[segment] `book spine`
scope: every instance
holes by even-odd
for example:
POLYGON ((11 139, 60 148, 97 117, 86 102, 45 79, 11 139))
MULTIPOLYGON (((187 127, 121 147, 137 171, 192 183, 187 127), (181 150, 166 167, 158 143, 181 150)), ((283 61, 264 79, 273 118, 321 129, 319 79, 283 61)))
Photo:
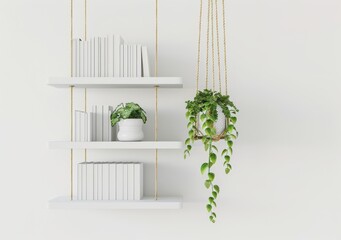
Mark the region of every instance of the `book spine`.
POLYGON ((122 44, 120 47, 120 75, 119 75, 120 77, 124 77, 124 47, 122 44))
POLYGON ((87 115, 87 141, 90 141, 88 142, 92 141, 92 112, 88 112, 87 115))
POLYGON ((141 45, 137 45, 137 77, 142 77, 142 47, 141 45))
POLYGON ((111 106, 109 106, 108 111, 108 137, 109 137, 108 141, 113 141, 113 127, 111 125, 111 115, 113 110, 111 106))
POLYGON ((84 41, 80 40, 82 41, 79 41, 79 77, 84 77, 84 41))
POLYGON ((135 192, 134 187, 134 163, 129 163, 127 164, 128 168, 128 188, 127 186, 128 192, 128 200, 134 200, 134 190, 135 192))
POLYGON ((108 36, 108 77, 114 77, 114 37, 115 36, 112 35, 108 36))
POLYGON ((86 163, 85 166, 86 164, 87 180, 87 189, 86 200, 94 200, 94 180, 93 182, 94 174, 94 167, 93 169, 94 164, 92 163, 86 163))
POLYGON ((98 197, 99 180, 98 168, 99 164, 97 163, 98 162, 94 163, 94 200, 99 200, 98 197))
POLYGON ((92 130, 91 128, 92 135, 91 133, 92 137, 92 141, 97 141, 97 107, 98 106, 94 105, 92 107, 92 115, 91 113, 92 121, 92 130))
POLYGON ((106 39, 106 45, 105 43, 106 49, 105 54, 106 70, 106 77, 109 77, 109 36, 107 36, 106 39))
POLYGON ((80 111, 79 112, 80 119, 79 123, 80 121, 79 133, 79 137, 78 141, 82 141, 80 142, 84 141, 84 113, 80 111))
POLYGON ((82 188, 81 192, 82 196, 82 200, 86 200, 87 198, 87 167, 85 163, 81 163, 82 173, 82 188))
POLYGON ((134 200, 141 200, 143 196, 143 164, 141 163, 135 163, 134 166, 134 200))
POLYGON ((96 131, 97 137, 96 135, 97 141, 103 141, 103 134, 102 136, 103 131, 102 126, 103 128, 103 106, 97 106, 96 119, 96 131))
POLYGON ((101 37, 100 40, 100 75, 101 77, 105 77, 105 38, 101 37))
POLYGON ((116 194, 117 200, 124 200, 123 189, 123 182, 124 178, 123 169, 123 164, 121 163, 117 163, 116 166, 116 181, 117 179, 116 188, 116 194))
POLYGON ((125 43, 124 46, 124 75, 123 75, 124 77, 128 77, 128 47, 125 43))
POLYGON ((102 112, 103 116, 103 141, 109 141, 109 140, 108 123, 109 123, 108 120, 109 119, 108 112, 109 106, 102 106, 103 110, 102 112))
POLYGON ((93 77, 93 40, 92 37, 89 41, 89 77, 93 77))
POLYGON ((133 77, 137 77, 137 45, 133 45, 133 77))
POLYGON ((98 184, 97 199, 99 200, 103 200, 103 163, 98 163, 98 170, 97 168, 98 176, 98 184))
POLYGON ((109 183, 110 179, 109 174, 110 169, 109 168, 109 163, 105 163, 101 164, 103 165, 103 170, 102 168, 103 172, 103 199, 101 200, 109 200, 109 183))
POLYGON ((116 195, 116 164, 113 162, 112 161, 109 165, 109 179, 110 177, 109 184, 109 200, 117 200, 116 195))
POLYGON ((83 200, 82 197, 82 168, 81 164, 77 164, 77 200, 83 200))
POLYGON ((98 38, 94 38, 94 77, 99 77, 99 40, 98 38))
POLYGON ((73 39, 72 42, 72 72, 73 77, 77 77, 77 70, 76 72, 77 66, 77 60, 76 62, 77 58, 77 39, 73 39))
POLYGON ((129 178, 128 173, 128 164, 126 163, 124 164, 123 165, 123 177, 124 175, 123 182, 123 198, 124 200, 128 200, 128 176, 129 178))
POLYGON ((84 73, 83 77, 87 77, 88 76, 87 73, 88 69, 87 68, 87 64, 88 54, 87 49, 88 51, 87 46, 88 48, 88 42, 86 41, 83 42, 84 46, 83 45, 84 49, 84 73))
POLYGON ((149 66, 148 53, 147 48, 148 47, 144 46, 142 48, 142 59, 143 73, 143 77, 150 77, 150 71, 149 66))

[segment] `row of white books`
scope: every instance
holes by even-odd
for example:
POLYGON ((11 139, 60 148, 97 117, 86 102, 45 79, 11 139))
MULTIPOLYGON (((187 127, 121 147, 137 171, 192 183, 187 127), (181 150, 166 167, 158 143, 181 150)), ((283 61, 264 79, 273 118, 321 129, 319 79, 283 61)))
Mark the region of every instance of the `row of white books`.
POLYGON ((78 142, 79 141, 83 142, 84 141, 111 141, 115 140, 115 128, 111 126, 111 119, 110 117, 113 110, 113 106, 103 105, 93 105, 90 112, 81 111, 77 110, 75 111, 74 120, 74 136, 75 136, 74 140, 78 142))
POLYGON ((140 44, 126 44, 120 35, 111 35, 104 37, 94 37, 87 40, 73 39, 72 44, 73 52, 72 56, 73 74, 74 77, 150 77, 149 61, 147 47, 140 44))
POLYGON ((143 196, 143 163, 135 162, 84 162, 77 165, 77 199, 80 200, 141 200, 143 196))

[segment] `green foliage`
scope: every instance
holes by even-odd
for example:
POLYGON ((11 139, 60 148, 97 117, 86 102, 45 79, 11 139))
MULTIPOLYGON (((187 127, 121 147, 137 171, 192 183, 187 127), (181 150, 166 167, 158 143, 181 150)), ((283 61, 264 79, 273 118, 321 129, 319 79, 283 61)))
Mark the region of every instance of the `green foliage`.
POLYGON ((143 123, 146 123, 147 120, 146 113, 138 104, 134 103, 128 103, 124 104, 122 103, 118 105, 111 115, 111 122, 112 126, 115 126, 120 120, 125 119, 142 119, 143 123))
POLYGON ((219 185, 213 184, 216 175, 212 172, 212 167, 216 164, 218 156, 222 156, 225 173, 228 174, 232 167, 230 163, 231 156, 233 152, 233 144, 238 135, 235 125, 237 121, 237 115, 238 110, 232 101, 230 101, 228 95, 223 95, 218 92, 206 89, 197 93, 193 101, 186 101, 186 118, 188 122, 187 126, 188 130, 188 137, 185 142, 186 148, 184 152, 184 158, 188 157, 192 148, 192 144, 199 136, 203 144, 205 151, 208 152, 208 159, 201 165, 200 170, 202 174, 208 174, 204 184, 207 189, 210 189, 211 193, 206 208, 210 214, 209 218, 213 224, 216 220, 216 214, 212 210, 216 205, 215 198, 216 200, 220 191, 219 185), (219 149, 212 143, 217 140, 216 137, 217 132, 214 125, 218 119, 218 113, 217 108, 220 107, 226 119, 226 127, 224 133, 224 139, 226 143, 226 146, 219 155, 219 149), (199 118, 202 125, 201 130, 197 127, 199 124, 199 118))

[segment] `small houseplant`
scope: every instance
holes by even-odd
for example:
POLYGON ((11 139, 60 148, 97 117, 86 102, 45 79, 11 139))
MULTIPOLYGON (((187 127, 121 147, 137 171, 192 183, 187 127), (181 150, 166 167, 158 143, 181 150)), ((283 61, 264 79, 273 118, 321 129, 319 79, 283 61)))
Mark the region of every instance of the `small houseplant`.
POLYGON ((236 115, 238 111, 233 102, 229 100, 229 96, 212 90, 205 89, 202 91, 198 91, 194 99, 186 102, 187 106, 186 117, 188 121, 188 137, 185 142, 186 146, 184 153, 185 158, 189 155, 192 148, 192 143, 196 140, 201 140, 208 155, 204 163, 202 163, 200 170, 202 174, 206 174, 207 178, 204 183, 205 187, 210 190, 211 193, 206 206, 207 210, 210 214, 209 219, 214 223, 216 219, 216 214, 212 209, 218 205, 216 205, 216 200, 220 191, 219 186, 214 182, 215 178, 215 174, 212 168, 216 163, 218 157, 219 151, 217 147, 214 143, 220 140, 224 140, 226 142, 226 146, 220 153, 223 158, 223 162, 222 163, 227 175, 231 169, 230 160, 233 150, 233 143, 238 135, 235 125, 237 119, 236 115), (217 133, 215 123, 219 120, 218 116, 223 116, 225 123, 225 129, 221 133, 217 133), (222 115, 218 113, 222 111, 222 115))
POLYGON ((117 137, 119 141, 138 141, 143 140, 144 136, 142 129, 143 124, 147 121, 146 113, 138 104, 130 102, 132 103, 119 104, 116 108, 111 115, 111 122, 112 126, 118 125, 118 132, 117 137))

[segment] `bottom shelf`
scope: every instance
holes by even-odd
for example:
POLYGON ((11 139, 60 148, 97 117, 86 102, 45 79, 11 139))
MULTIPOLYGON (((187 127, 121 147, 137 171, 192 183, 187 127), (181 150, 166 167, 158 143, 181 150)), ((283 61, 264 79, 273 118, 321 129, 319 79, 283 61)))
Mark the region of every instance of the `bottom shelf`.
POLYGON ((159 197, 157 201, 152 197, 145 197, 141 200, 137 201, 131 201, 127 200, 123 201, 92 201, 72 200, 68 197, 58 197, 49 201, 49 208, 52 209, 178 209, 182 208, 182 198, 178 197, 159 197))

